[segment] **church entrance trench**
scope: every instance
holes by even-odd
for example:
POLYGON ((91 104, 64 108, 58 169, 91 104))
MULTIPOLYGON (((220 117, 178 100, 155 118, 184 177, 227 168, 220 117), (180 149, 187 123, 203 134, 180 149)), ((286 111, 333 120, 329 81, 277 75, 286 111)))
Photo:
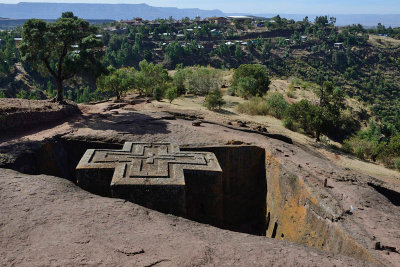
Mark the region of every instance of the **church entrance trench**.
MULTIPOLYGON (((217 196, 221 199, 209 199, 210 202, 217 201, 222 201, 221 213, 217 220, 204 214, 200 216, 193 214, 182 216, 198 222, 205 223, 224 229, 256 235, 265 235, 266 219, 265 215, 266 203, 265 150, 255 146, 215 146, 203 147, 191 146, 189 147, 179 147, 182 152, 190 151, 197 152, 210 152, 214 153, 222 169, 222 196, 217 196)), ((77 179, 76 168, 82 157, 88 149, 107 149, 120 150, 124 144, 63 138, 57 137, 36 145, 20 155, 11 166, 3 166, 28 174, 45 174, 67 179, 75 183, 77 179)), ((207 182, 202 183, 201 179, 186 179, 188 194, 192 195, 192 203, 196 203, 196 191, 192 189, 201 186, 207 191, 207 182)), ((151 205, 138 195, 135 200, 127 199, 143 206, 163 212, 181 216, 178 212, 169 209, 165 210, 163 205, 151 205)), ((99 190, 84 188, 89 192, 107 197, 112 197, 111 190, 99 190)), ((108 176, 112 177, 113 170, 108 176)), ((162 190, 158 196, 162 196, 162 190)))
MULTIPOLYGON (((222 204, 221 213, 217 220, 213 218, 208 218, 206 213, 199 217, 189 213, 183 217, 196 221, 209 224, 224 229, 290 241, 325 250, 371 261, 371 257, 366 249, 349 236, 338 223, 327 219, 323 212, 318 212, 322 206, 311 194, 301 177, 288 171, 284 166, 264 149, 256 146, 230 145, 228 146, 181 146, 180 151, 207 152, 214 153, 219 162, 222 172, 222 193, 218 197, 222 204)), ((92 141, 84 139, 70 139, 63 137, 56 137, 31 146, 27 150, 20 146, 18 150, 22 151, 11 164, 0 164, 0 167, 10 168, 28 174, 45 174, 64 178, 76 183, 77 176, 75 169, 87 149, 111 149, 120 150, 124 144, 108 142, 92 141)), ((135 203, 166 213, 174 214, 174 212, 166 211, 159 207, 148 205, 138 199, 135 203)), ((192 188, 207 185, 198 180, 185 181, 192 184, 192 188)), ((106 197, 112 197, 111 190, 106 190, 102 192, 91 192, 106 197)), ((195 200, 197 194, 193 194, 195 200)))

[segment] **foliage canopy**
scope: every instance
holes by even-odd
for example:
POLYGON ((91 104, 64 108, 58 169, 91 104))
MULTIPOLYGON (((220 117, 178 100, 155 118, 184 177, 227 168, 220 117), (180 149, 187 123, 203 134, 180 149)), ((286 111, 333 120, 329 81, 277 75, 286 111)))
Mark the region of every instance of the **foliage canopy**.
POLYGON ((22 34, 22 41, 19 47, 23 60, 30 62, 42 73, 51 75, 53 78, 57 87, 57 101, 63 101, 63 81, 67 80, 77 75, 85 75, 89 73, 99 74, 105 70, 100 62, 103 54, 102 49, 103 46, 102 41, 96 38, 97 28, 89 25, 89 22, 74 16, 72 12, 64 12, 62 16, 53 23, 46 23, 45 21, 37 19, 31 19, 26 21, 23 27, 22 34))

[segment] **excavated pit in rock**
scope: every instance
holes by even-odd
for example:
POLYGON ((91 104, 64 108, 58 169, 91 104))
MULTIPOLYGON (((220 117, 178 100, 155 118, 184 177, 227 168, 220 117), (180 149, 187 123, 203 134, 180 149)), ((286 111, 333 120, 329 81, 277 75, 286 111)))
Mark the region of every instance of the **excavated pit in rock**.
MULTIPOLYGON (((225 229, 257 235, 265 235, 266 186, 265 167, 265 151, 259 147, 251 146, 223 146, 221 147, 181 147, 181 151, 196 151, 211 152, 215 154, 223 171, 222 178, 223 182, 222 189, 222 213, 218 220, 207 216, 207 214, 185 216, 189 219, 209 224, 225 229)), ((17 159, 11 168, 29 174, 45 174, 65 178, 76 183, 76 175, 75 168, 87 149, 121 149, 123 144, 115 144, 76 140, 69 140, 61 138, 55 138, 50 141, 42 144, 28 153, 24 154, 17 159)), ((167 213, 163 208, 151 203, 137 199, 136 203, 159 211, 167 213)), ((187 191, 193 191, 194 187, 201 186, 208 188, 202 181, 190 181, 186 182, 194 185, 187 186, 187 191)), ((111 188, 107 190, 91 192, 107 197, 111 197, 111 188)), ((196 198, 196 193, 190 198, 196 198)), ((170 209, 168 213, 175 214, 170 209)))
MULTIPOLYGON (((203 151, 215 153, 223 172, 223 188, 222 193, 223 204, 221 220, 217 221, 207 218, 207 214, 201 217, 193 218, 187 215, 187 218, 203 223, 211 224, 220 228, 256 235, 260 235, 299 243, 319 249, 342 254, 369 261, 374 261, 366 248, 359 244, 345 232, 339 224, 327 218, 320 203, 310 192, 309 188, 301 177, 288 171, 277 159, 262 148, 254 146, 230 146, 192 147, 181 147, 181 151, 203 151)), ((64 178, 76 182, 75 168, 87 149, 121 149, 123 144, 117 144, 57 137, 42 143, 37 143, 25 152, 20 154, 11 164, 1 166, 29 174, 46 174, 64 178)), ((111 196, 111 192, 104 192, 100 194, 107 197, 111 196)), ((149 208, 163 212, 163 210, 153 206, 149 208)))

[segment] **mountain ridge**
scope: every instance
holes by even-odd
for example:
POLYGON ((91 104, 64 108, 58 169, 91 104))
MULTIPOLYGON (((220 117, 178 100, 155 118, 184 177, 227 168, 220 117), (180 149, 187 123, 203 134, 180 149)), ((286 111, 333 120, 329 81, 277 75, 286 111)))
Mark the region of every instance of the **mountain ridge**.
POLYGON ((27 19, 31 18, 50 19, 55 19, 60 17, 61 13, 67 11, 72 11, 76 15, 85 19, 110 19, 114 20, 129 19, 136 17, 140 17, 151 20, 159 18, 167 18, 171 16, 178 19, 184 17, 188 17, 192 18, 198 15, 202 17, 219 16, 224 16, 225 14, 219 10, 204 10, 196 8, 188 8, 182 9, 174 7, 156 7, 145 4, 105 4, 83 3, 55 3, 37 2, 33 3, 29 2, 21 2, 16 4, 0 4, 0 17, 4 17, 16 19, 27 19))
MULTIPOLYGON (((21 2, 16 4, 8 4, 0 3, 0 18, 23 19, 35 18, 46 19, 55 19, 60 17, 61 13, 67 11, 72 11, 76 15, 85 19, 100 20, 118 20, 131 19, 135 17, 151 20, 159 18, 167 18, 171 16, 176 19, 187 17, 193 18, 198 15, 202 17, 237 15, 250 15, 250 13, 226 13, 217 9, 209 10, 194 8, 161 7, 151 6, 145 3, 137 4, 108 4, 86 3, 60 3, 38 2, 21 2)), ((400 27, 400 14, 331 14, 331 16, 336 17, 338 26, 342 26, 354 24, 361 24, 368 27, 372 27, 380 23, 384 24, 385 26, 400 27)), ((307 15, 311 21, 317 16, 325 14, 282 14, 280 16, 288 19, 301 20, 307 15)), ((278 15, 275 13, 262 13, 253 15, 264 17, 272 17, 278 15)))

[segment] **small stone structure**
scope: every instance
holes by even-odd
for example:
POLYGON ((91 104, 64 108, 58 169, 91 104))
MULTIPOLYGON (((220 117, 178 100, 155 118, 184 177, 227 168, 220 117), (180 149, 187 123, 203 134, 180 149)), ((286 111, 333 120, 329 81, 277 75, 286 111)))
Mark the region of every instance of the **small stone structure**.
POLYGON ((168 143, 150 143, 126 142, 121 150, 93 149, 88 149, 76 167, 77 179, 78 184, 83 188, 94 193, 126 199, 153 209, 202 221, 203 216, 211 223, 216 223, 221 220, 222 208, 222 170, 214 153, 208 152, 181 152, 177 145, 168 143))

